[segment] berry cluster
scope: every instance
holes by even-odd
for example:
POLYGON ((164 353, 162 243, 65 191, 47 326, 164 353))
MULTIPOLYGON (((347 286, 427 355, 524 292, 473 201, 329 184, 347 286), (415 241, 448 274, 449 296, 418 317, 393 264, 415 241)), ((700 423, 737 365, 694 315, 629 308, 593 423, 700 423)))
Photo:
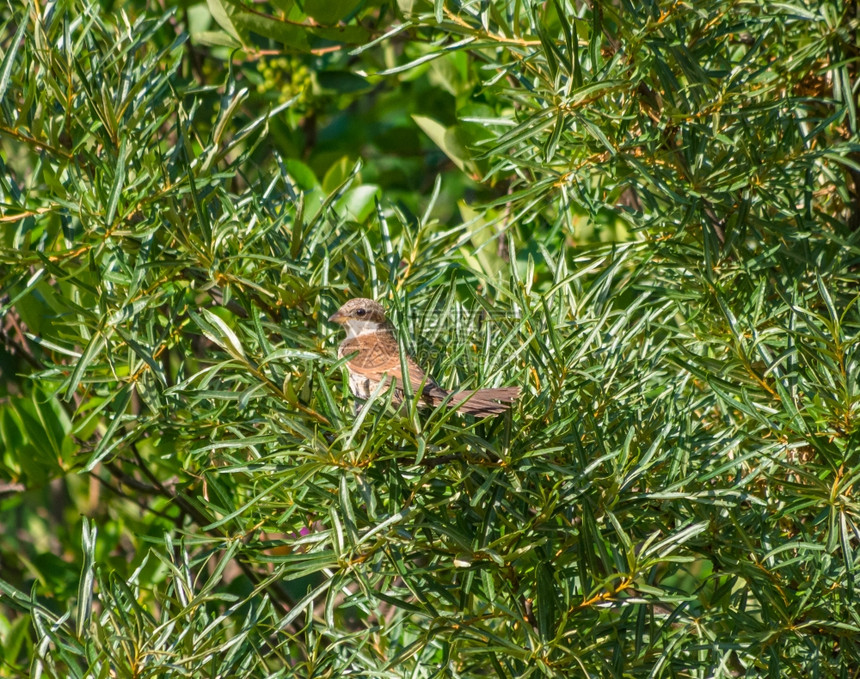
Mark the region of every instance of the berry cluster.
POLYGON ((311 72, 298 56, 291 57, 282 56, 274 58, 262 59, 257 62, 257 70, 263 77, 262 82, 256 87, 259 94, 275 93, 280 104, 298 95, 295 109, 304 109, 307 105, 310 98, 311 72))

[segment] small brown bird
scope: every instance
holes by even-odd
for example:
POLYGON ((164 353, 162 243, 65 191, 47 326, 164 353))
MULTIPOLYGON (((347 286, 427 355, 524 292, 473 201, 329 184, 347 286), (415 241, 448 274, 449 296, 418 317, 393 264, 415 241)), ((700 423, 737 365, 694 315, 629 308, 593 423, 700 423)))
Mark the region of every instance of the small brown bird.
MULTIPOLYGON (((392 325, 386 319, 383 307, 371 299, 355 298, 345 303, 329 320, 344 326, 348 336, 339 346, 338 357, 342 358, 356 354, 346 362, 348 373, 350 390, 357 398, 367 400, 382 380, 394 379, 395 389, 392 400, 396 404, 403 401, 403 391, 395 386, 403 381, 399 349, 392 325)), ((504 413, 518 397, 520 393, 519 387, 511 387, 450 393, 443 389, 417 365, 411 357, 406 357, 409 382, 414 393, 420 393, 421 402, 431 407, 439 405, 450 395, 449 406, 461 412, 481 417, 504 413)))

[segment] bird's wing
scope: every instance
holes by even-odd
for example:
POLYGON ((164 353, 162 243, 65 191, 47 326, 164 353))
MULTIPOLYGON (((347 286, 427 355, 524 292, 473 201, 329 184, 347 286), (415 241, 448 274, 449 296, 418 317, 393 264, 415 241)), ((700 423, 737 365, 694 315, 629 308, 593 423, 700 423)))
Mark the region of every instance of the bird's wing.
MULTIPOLYGON (((348 356, 357 351, 357 355, 346 362, 349 370, 375 383, 387 376, 394 379, 398 383, 404 383, 398 344, 393 334, 386 331, 378 331, 345 340, 340 347, 339 356, 348 356)), ((406 357, 408 379, 413 391, 417 391, 423 387, 425 393, 428 389, 440 390, 432 378, 428 377, 411 357, 406 357)))

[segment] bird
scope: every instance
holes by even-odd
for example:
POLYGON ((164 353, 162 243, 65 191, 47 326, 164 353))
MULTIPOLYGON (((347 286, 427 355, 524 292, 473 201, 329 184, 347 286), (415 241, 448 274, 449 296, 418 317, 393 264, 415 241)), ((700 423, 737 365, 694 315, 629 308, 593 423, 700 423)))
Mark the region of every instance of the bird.
MULTIPOLYGON (((347 336, 338 348, 338 358, 345 358, 350 390, 357 399, 367 400, 381 383, 394 385, 392 401, 396 406, 404 401, 404 392, 400 386, 404 383, 399 347, 392 324, 387 320, 383 306, 372 299, 355 298, 346 302, 328 321, 344 326, 347 336)), ((449 392, 441 387, 421 369, 410 355, 405 360, 408 381, 413 392, 419 396, 419 405, 434 407, 444 403, 460 412, 480 417, 494 416, 506 412, 520 395, 520 387, 510 387, 449 392)))

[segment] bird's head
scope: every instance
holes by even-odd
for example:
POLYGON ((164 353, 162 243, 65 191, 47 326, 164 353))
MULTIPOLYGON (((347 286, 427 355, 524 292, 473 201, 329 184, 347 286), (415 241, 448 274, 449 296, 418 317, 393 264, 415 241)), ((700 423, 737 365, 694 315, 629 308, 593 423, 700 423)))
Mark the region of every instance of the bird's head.
POLYGON ((370 299, 356 298, 348 301, 336 312, 328 320, 342 325, 346 328, 348 336, 356 336, 388 327, 384 309, 380 304, 370 299))

